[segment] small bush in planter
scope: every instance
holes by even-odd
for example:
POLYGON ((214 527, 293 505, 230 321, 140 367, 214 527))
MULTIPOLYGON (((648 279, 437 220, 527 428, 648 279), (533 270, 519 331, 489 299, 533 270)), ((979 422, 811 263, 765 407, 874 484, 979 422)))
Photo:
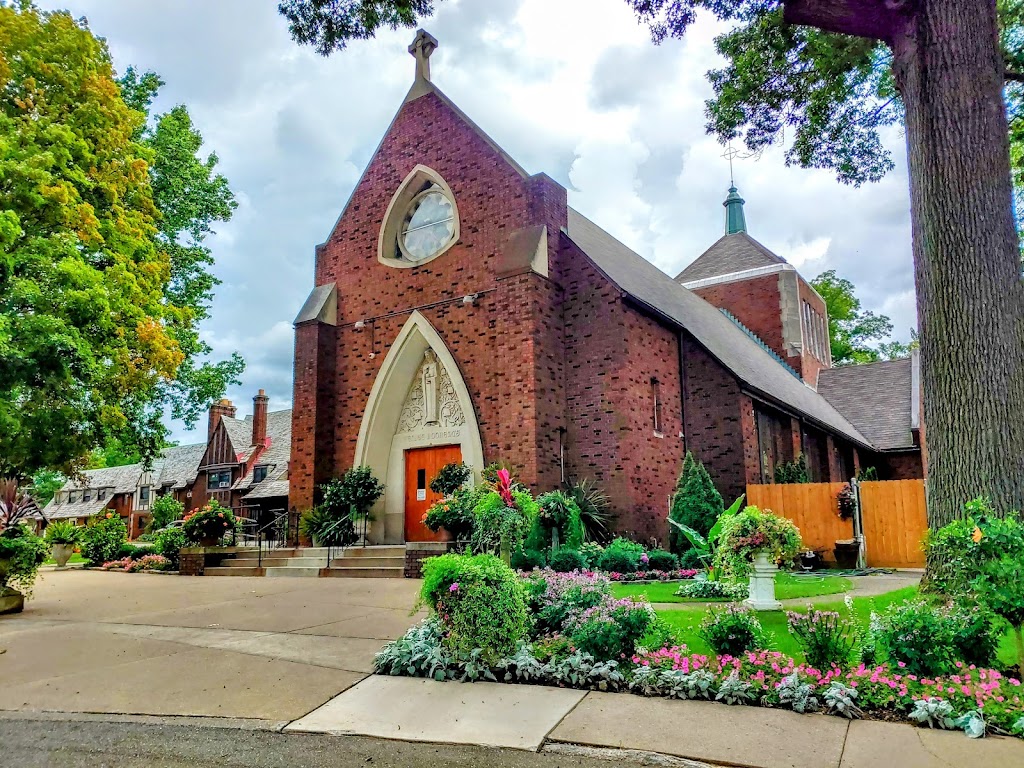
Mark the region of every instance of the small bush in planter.
POLYGON ((198 544, 205 542, 219 542, 225 535, 233 530, 236 524, 236 520, 231 510, 222 506, 216 501, 210 501, 201 508, 194 510, 184 518, 182 527, 189 542, 198 544))
POLYGON ((803 548, 799 531, 791 521, 749 505, 743 511, 728 518, 724 525, 715 555, 715 564, 725 576, 744 577, 749 575, 754 557, 759 553, 764 552, 771 561, 781 566, 791 563, 803 548))
POLYGON ((424 562, 421 598, 431 609, 445 629, 444 644, 455 655, 468 655, 478 649, 483 662, 493 664, 503 657, 511 655, 525 638, 529 625, 524 588, 515 572, 497 558, 487 554, 474 556, 450 554, 428 559, 424 562))
POLYGON ((16 590, 26 598, 31 597, 33 587, 39 568, 48 556, 50 547, 26 525, 22 523, 16 523, 4 528, 0 534, 0 596, 8 589, 16 590))
POLYGON ((446 498, 433 505, 427 512, 423 522, 433 531, 438 531, 443 527, 452 537, 456 541, 464 541, 469 539, 472 533, 474 524, 474 510, 482 494, 482 490, 463 487, 458 487, 446 498))
POLYGON ((169 527, 158 531, 155 535, 154 549, 156 553, 164 557, 169 561, 167 570, 175 570, 179 569, 180 549, 188 545, 188 541, 184 530, 180 527, 169 527))
POLYGON ((724 608, 711 608, 703 620, 699 628, 699 633, 716 654, 737 657, 746 651, 761 649, 765 644, 764 630, 756 615, 750 608, 745 606, 730 605, 724 608))
POLYGON ((638 570, 641 562, 641 557, 644 553, 644 548, 639 544, 618 537, 610 543, 601 554, 598 563, 599 569, 604 571, 626 573, 638 570))
POLYGON ((565 546, 553 551, 549 559, 549 566, 553 571, 565 573, 587 569, 587 562, 584 556, 577 550, 565 546))
POLYGON ((71 521, 65 520, 57 520, 50 523, 46 528, 44 532, 43 537, 47 544, 54 545, 73 546, 78 542, 79 536, 79 530, 71 521))
POLYGON ((480 553, 502 553, 503 559, 510 562, 510 553, 523 544, 527 532, 531 529, 538 513, 538 507, 529 491, 518 490, 505 469, 497 471, 498 479, 494 489, 481 494, 474 508, 474 524, 472 543, 473 551, 480 553))
POLYGON ((430 483, 430 491, 445 497, 452 496, 458 489, 463 488, 472 475, 472 469, 462 462, 445 464, 430 483))
POLYGON ((582 545, 585 539, 585 532, 580 508, 574 498, 562 491, 554 491, 540 495, 537 499, 538 511, 537 524, 545 545, 555 549, 563 545, 576 550, 582 545))
POLYGON ((654 549, 647 552, 647 561, 645 570, 662 571, 673 571, 679 568, 679 560, 675 555, 667 551, 659 549, 654 549))
POLYGON ((97 567, 116 558, 120 548, 127 540, 128 531, 124 522, 117 513, 110 511, 102 511, 91 519, 81 532, 81 541, 80 550, 83 557, 91 567, 97 567))

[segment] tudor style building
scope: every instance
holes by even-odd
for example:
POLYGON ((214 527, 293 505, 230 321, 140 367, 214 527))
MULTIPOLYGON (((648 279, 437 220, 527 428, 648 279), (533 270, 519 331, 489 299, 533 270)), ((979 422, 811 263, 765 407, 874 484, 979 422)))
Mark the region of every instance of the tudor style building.
MULTIPOLYGON (((736 497, 749 483, 770 482, 775 465, 804 453, 814 479, 845 480, 864 464, 882 462, 881 448, 869 436, 870 409, 861 409, 858 425, 836 408, 857 386, 835 379, 832 402, 816 391, 819 374, 830 369, 825 303, 789 264, 747 236, 740 196, 730 189, 727 235, 674 280, 567 205, 567 190, 544 174, 529 175, 430 81, 429 57, 438 43, 421 29, 409 51, 416 57, 416 79, 325 243, 316 248, 313 290, 295 321, 295 364, 291 438, 290 507, 301 511, 314 504, 317 486, 356 465, 368 465, 387 487, 369 538, 381 544, 431 540, 419 519, 432 500, 428 483, 442 464, 461 458, 477 472, 498 459, 516 466, 520 479, 540 493, 575 479, 592 479, 610 496, 620 532, 664 539, 668 501, 686 449, 706 463, 724 497, 736 497)), ((898 447, 914 449, 908 411, 906 435, 898 447)), ((886 409, 888 393, 870 392, 886 409)))

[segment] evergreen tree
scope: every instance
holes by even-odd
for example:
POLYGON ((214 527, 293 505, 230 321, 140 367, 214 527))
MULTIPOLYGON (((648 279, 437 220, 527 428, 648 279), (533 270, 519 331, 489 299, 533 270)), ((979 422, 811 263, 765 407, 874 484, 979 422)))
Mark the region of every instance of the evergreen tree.
MULTIPOLYGON (((676 490, 673 497, 670 518, 676 522, 689 527, 706 537, 712 527, 723 510, 723 501, 703 463, 695 459, 691 452, 687 452, 676 486, 676 490)), ((670 551, 679 554, 691 548, 691 544, 675 526, 671 526, 670 537, 670 551)))

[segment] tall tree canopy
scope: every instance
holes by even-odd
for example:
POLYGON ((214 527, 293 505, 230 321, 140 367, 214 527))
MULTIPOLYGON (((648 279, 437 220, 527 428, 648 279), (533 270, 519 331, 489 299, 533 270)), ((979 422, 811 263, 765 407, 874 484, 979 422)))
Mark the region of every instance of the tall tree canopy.
POLYGON ((882 342, 892 334, 893 327, 890 318, 862 308, 861 301, 856 297, 854 285, 847 279, 839 278, 834 270, 828 270, 810 282, 825 301, 828 314, 831 353, 833 365, 837 366, 871 362, 909 356, 911 346, 897 341, 882 342))
MULTIPOLYGON (((1013 180, 1024 180, 1021 103, 1024 84, 1023 0, 626 0, 657 40, 684 36, 701 11, 733 25, 715 41, 727 65, 708 74, 716 96, 708 103, 709 129, 723 140, 742 139, 750 150, 785 140, 790 163, 833 170, 841 181, 858 184, 880 178, 894 164, 878 135, 882 126, 903 122, 909 160, 913 246, 929 461, 928 492, 930 524, 939 525, 962 515, 965 501, 987 495, 1001 512, 1024 507, 1024 307, 1019 246, 1012 206, 1013 180), (1011 169, 1010 136, 1015 142, 1011 169)), ((344 46, 347 39, 372 35, 381 25, 412 25, 432 4, 390 0, 286 0, 279 5, 298 41, 315 44, 323 54, 344 46)))
POLYGON ((148 125, 147 108, 159 82, 155 76, 130 74, 119 84, 105 43, 65 12, 44 13, 27 2, 0 3, 0 198, 5 202, 0 215, 0 474, 24 478, 41 469, 76 470, 92 449, 115 437, 148 457, 161 446, 166 432, 160 421, 165 408, 189 421, 243 369, 239 358, 211 366, 196 359, 209 350, 198 339, 197 325, 206 315, 214 282, 207 272, 209 253, 200 244, 212 221, 227 219, 234 204, 226 182, 212 172, 216 157, 204 161, 194 156, 201 142, 182 107, 148 125))

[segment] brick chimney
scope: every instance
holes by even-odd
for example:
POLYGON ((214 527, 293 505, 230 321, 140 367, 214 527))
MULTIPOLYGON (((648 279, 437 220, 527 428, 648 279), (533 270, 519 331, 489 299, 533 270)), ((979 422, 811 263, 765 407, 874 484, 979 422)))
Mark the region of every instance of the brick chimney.
POLYGON ((208 433, 208 440, 210 439, 220 422, 222 416, 234 417, 237 409, 228 399, 224 398, 211 405, 209 410, 208 433))
POLYGON ((253 398, 254 405, 253 410, 252 435, 252 445, 254 446, 263 444, 265 440, 267 431, 267 418, 269 398, 263 389, 260 389, 257 396, 253 398))

